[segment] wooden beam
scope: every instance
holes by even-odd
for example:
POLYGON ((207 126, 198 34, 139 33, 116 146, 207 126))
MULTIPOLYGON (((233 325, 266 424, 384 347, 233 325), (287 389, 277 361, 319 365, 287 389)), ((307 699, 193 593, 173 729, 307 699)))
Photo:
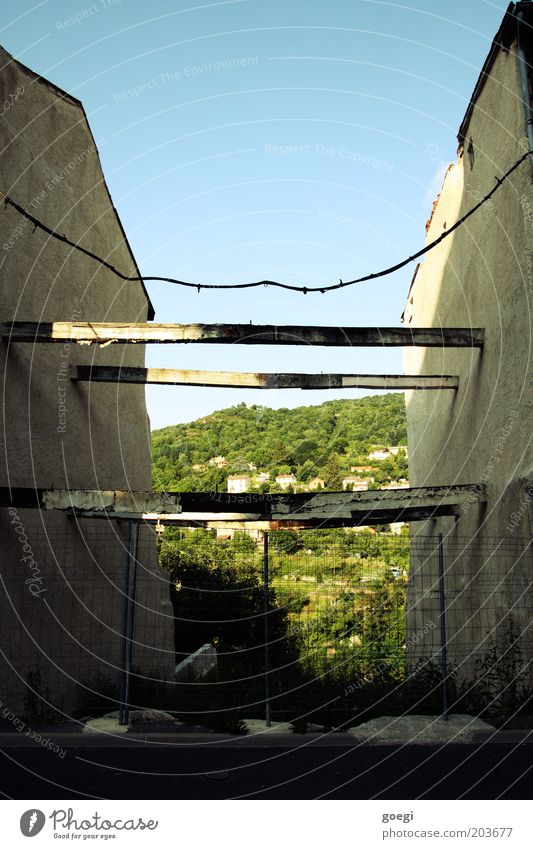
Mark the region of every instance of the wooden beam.
POLYGON ((42 323, 16 321, 4 323, 2 327, 2 335, 8 342, 47 343, 62 343, 74 341, 81 344, 140 343, 188 343, 274 345, 301 345, 347 347, 419 346, 428 347, 483 347, 484 330, 468 328, 354 327, 250 325, 234 324, 191 324, 60 322, 42 323))
POLYGON ((288 388, 310 390, 341 388, 366 388, 387 390, 410 389, 428 390, 433 389, 458 388, 459 376, 441 375, 362 375, 352 374, 248 373, 216 371, 197 371, 162 368, 150 368, 119 366, 71 366, 70 375, 73 380, 82 381, 140 384, 188 385, 199 386, 235 388, 284 389, 288 388))
POLYGON ((236 519, 234 514, 228 518, 223 514, 138 514, 108 513, 85 511, 77 511, 76 515, 82 518, 129 519, 153 523, 190 528, 241 530, 294 530, 360 527, 369 527, 397 522, 406 522, 419 521, 446 516, 460 515, 460 507, 452 505, 445 505, 441 507, 415 508, 405 508, 401 511, 366 512, 361 515, 354 515, 348 519, 340 517, 299 520, 278 520, 258 519, 253 515, 240 514, 236 519))
POLYGON ((307 529, 374 526, 399 522, 419 521, 437 517, 459 515, 460 505, 445 505, 440 506, 416 507, 405 507, 400 510, 393 509, 354 511, 350 516, 312 517, 305 519, 258 519, 256 514, 239 515, 231 514, 208 514, 184 513, 171 517, 164 516, 152 517, 152 521, 185 527, 200 527, 209 529, 274 530, 289 529, 300 530, 307 529))
POLYGON ((35 508, 44 511, 56 510, 65 511, 89 511, 103 515, 119 514, 125 519, 129 514, 137 516, 144 513, 165 514, 177 514, 181 512, 181 500, 180 493, 168 493, 153 491, 87 490, 41 489, 0 487, 0 506, 18 509, 35 508))
POLYGON ((382 524, 394 521, 413 521, 431 516, 453 514, 461 504, 485 501, 485 485, 453 485, 358 492, 327 492, 290 494, 246 493, 239 495, 227 493, 191 493, 133 492, 86 490, 38 490, 0 487, 0 506, 19 508, 35 507, 44 510, 60 510, 88 516, 104 516, 108 518, 134 518, 154 521, 167 515, 185 524, 216 521, 227 522, 309 522, 321 527, 382 524))
POLYGON ((398 515, 408 508, 429 510, 459 506, 463 503, 485 501, 485 485, 453 485, 354 492, 326 492, 286 494, 181 493, 182 514, 189 518, 196 514, 224 514, 227 521, 232 514, 245 513, 248 519, 255 521, 263 519, 296 521, 307 520, 345 519, 349 520, 365 518, 371 514, 380 524, 380 516, 386 513, 398 515))

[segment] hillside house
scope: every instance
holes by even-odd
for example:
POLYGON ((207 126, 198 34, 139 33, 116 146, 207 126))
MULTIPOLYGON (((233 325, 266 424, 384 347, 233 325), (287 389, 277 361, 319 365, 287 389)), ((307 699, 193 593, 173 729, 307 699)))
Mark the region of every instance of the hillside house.
POLYGON ((404 454, 406 458, 408 455, 408 450, 407 446, 390 446, 389 445, 388 450, 391 456, 397 457, 401 450, 404 454))
POLYGON ((407 489, 410 487, 410 483, 406 479, 402 479, 399 481, 394 480, 385 485, 380 485, 380 490, 403 489, 407 489))
POLYGON ((319 477, 315 477, 309 481, 306 486, 308 491, 313 491, 320 490, 325 488, 325 481, 319 477))
POLYGON ((387 448, 376 448, 369 453, 368 456, 369 459, 377 461, 382 461, 391 458, 391 451, 387 448))
POLYGON ((209 465, 219 468, 222 468, 228 465, 228 461, 222 456, 216 456, 209 459, 208 462, 209 465))
POLYGON ((342 479, 342 486, 343 490, 352 491, 364 491, 368 490, 369 486, 368 480, 361 478, 357 476, 351 475, 342 479))
POLYGON ((297 484, 297 477, 292 473, 290 474, 285 474, 277 475, 275 479, 276 483, 283 489, 286 489, 297 484))
POLYGON ((230 475, 227 480, 227 492, 236 494, 248 492, 251 487, 251 479, 250 475, 244 474, 230 475))

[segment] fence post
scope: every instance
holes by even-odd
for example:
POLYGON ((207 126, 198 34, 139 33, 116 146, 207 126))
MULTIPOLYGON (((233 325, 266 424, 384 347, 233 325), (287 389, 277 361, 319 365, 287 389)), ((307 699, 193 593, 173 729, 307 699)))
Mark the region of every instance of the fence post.
POLYGON ((271 695, 270 688, 270 654, 269 641, 270 639, 269 628, 269 539, 268 532, 264 530, 263 537, 263 580, 264 624, 264 654, 265 676, 265 721, 266 727, 271 727, 270 704, 271 695))
POLYGON ((122 597, 123 595, 122 612, 122 629, 121 652, 121 685, 119 715, 119 724, 124 726, 125 712, 126 672, 127 639, 128 617, 129 605, 128 601, 129 589, 132 527, 132 522, 128 520, 127 527, 127 534, 126 545, 124 551, 122 597))
POLYGON ((446 643, 447 639, 446 628, 446 609, 445 586, 445 565, 444 558, 443 537, 442 533, 438 533, 438 540, 439 587, 440 611, 440 662, 441 670, 442 704, 443 711, 442 718, 448 722, 448 705, 447 682, 447 648, 446 643))
POLYGON ((124 570, 124 584, 126 588, 124 599, 123 612, 125 609, 125 616, 123 622, 123 676, 119 724, 128 725, 129 721, 129 704, 130 680, 133 656, 133 642, 136 596, 137 571, 139 540, 139 521, 134 523, 130 521, 128 531, 128 546, 125 559, 124 570), (134 527, 133 540, 132 546, 132 526, 134 527), (130 580, 130 563, 131 565, 131 583, 130 580))

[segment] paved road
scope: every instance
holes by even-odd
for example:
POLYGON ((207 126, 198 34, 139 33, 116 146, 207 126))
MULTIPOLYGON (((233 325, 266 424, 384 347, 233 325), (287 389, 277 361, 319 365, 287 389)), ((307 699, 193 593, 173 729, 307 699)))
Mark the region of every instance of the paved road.
POLYGON ((323 796, 334 799, 459 799, 531 799, 533 790, 533 741, 523 735, 510 733, 477 745, 418 746, 354 746, 344 741, 313 741, 311 737, 271 740, 266 744, 243 739, 233 743, 222 740, 206 743, 204 738, 156 738, 146 743, 124 740, 113 745, 102 745, 98 740, 64 739, 66 754, 63 758, 38 746, 19 746, 16 739, 0 739, 0 790, 5 797, 19 799, 99 798, 112 799, 226 799, 240 797, 260 799, 315 799, 323 796))

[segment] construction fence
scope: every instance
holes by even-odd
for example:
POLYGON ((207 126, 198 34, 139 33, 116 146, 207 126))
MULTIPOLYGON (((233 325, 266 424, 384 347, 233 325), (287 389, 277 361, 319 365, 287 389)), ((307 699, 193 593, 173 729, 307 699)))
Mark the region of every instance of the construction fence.
POLYGON ((516 539, 483 540, 410 536, 406 530, 399 535, 349 529, 269 532, 254 539, 245 533, 167 530, 160 543, 161 564, 172 576, 178 663, 202 645, 216 648, 217 664, 177 684, 184 717, 188 715, 214 726, 219 720, 257 718, 340 727, 382 714, 470 712, 503 720, 527 711, 531 686, 530 569, 532 549, 528 541, 516 539))
POLYGON ((131 709, 158 708, 191 725, 238 732, 244 719, 291 722, 297 730, 314 723, 326 728, 343 728, 380 715, 473 713, 503 724, 529 713, 531 690, 531 541, 514 538, 482 540, 410 535, 406 526, 400 534, 354 529, 256 532, 191 530, 125 521, 58 519, 47 523, 36 521, 33 511, 25 511, 2 558, 2 621, 3 704, 14 704, 13 692, 25 693, 18 714, 48 718, 93 716, 115 710, 126 723, 131 709), (22 563, 24 544, 31 549, 32 559, 22 563))

